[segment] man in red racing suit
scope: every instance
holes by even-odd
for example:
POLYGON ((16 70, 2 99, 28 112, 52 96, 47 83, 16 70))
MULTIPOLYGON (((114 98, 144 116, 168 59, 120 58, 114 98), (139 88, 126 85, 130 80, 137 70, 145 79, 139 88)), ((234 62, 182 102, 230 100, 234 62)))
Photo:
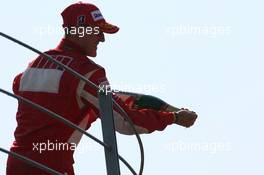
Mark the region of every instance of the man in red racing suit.
MULTIPOLYGON (((85 82, 75 77, 66 71, 42 56, 38 56, 35 60, 31 62, 26 70, 14 78, 13 89, 14 93, 30 100, 62 116, 82 128, 87 130, 99 115, 98 91, 85 84, 85 82)), ((19 101, 17 115, 17 127, 14 134, 15 138, 11 150, 47 166, 59 172, 69 175, 74 175, 73 166, 73 153, 81 138, 82 134, 59 121, 52 118, 46 114, 35 109, 19 101)), ((104 33, 117 33, 118 27, 110 24, 105 21, 97 7, 91 4, 83 3, 76 3, 65 9, 62 13, 64 23, 63 27, 82 26, 92 26, 99 30, 91 34, 87 34, 83 37, 78 36, 78 34, 70 34, 66 33, 59 45, 55 49, 45 52, 50 56, 73 69, 87 78, 98 86, 107 83, 107 80, 104 68, 90 60, 87 56, 95 57, 98 43, 104 41, 104 33)), ((150 133, 156 130, 162 130, 169 125, 175 123, 177 117, 177 124, 189 127, 193 124, 197 116, 195 113, 187 110, 182 110, 177 113, 173 112, 159 111, 151 109, 133 109, 126 104, 133 102, 133 98, 129 98, 125 100, 114 94, 113 97, 118 103, 129 115, 139 133, 150 133)), ((7 163, 7 175, 47 175, 44 171, 40 170, 9 156, 7 163)), ((122 134, 133 134, 131 127, 118 111, 114 110, 115 129, 122 134)))

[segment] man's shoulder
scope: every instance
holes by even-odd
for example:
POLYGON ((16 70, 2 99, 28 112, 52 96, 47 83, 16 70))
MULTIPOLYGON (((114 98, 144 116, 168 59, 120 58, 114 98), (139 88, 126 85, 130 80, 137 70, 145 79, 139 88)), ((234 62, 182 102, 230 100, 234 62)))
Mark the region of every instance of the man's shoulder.
POLYGON ((52 50, 49 50, 45 52, 44 53, 48 55, 54 57, 52 58, 60 56, 68 57, 72 57, 71 58, 76 60, 76 61, 80 60, 79 61, 85 60, 86 56, 72 52, 73 53, 69 52, 65 52, 60 50, 54 49, 50 49, 52 50))
POLYGON ((54 49, 50 50, 49 50, 45 52, 43 52, 55 59, 58 59, 58 57, 61 61, 61 58, 69 58, 72 60, 71 65, 66 65, 79 70, 79 69, 83 69, 84 71, 85 72, 89 70, 98 69, 103 69, 104 71, 104 68, 89 58, 87 56, 83 55, 73 52, 66 52, 54 49))

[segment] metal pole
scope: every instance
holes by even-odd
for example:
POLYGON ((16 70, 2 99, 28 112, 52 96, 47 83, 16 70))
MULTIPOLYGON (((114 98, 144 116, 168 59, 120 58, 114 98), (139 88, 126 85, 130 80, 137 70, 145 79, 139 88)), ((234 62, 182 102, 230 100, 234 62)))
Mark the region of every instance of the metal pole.
POLYGON ((112 92, 106 93, 103 91, 99 91, 99 98, 100 112, 102 127, 103 137, 104 143, 105 143, 111 147, 111 149, 104 149, 105 151, 105 156, 107 172, 107 175, 120 175, 120 168, 118 158, 118 154, 116 138, 115 131, 113 116, 113 115, 112 92))

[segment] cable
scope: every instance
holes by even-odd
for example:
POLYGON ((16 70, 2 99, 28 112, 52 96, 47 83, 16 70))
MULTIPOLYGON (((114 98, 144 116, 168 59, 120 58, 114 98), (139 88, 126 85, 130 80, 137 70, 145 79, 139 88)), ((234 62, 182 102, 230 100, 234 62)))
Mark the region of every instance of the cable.
MULTIPOLYGON (((141 159, 140 168, 139 175, 142 175, 143 171, 144 163, 144 150, 142 141, 134 126, 135 125, 130 125, 134 127, 131 128, 135 131, 136 134, 137 132, 136 137, 137 138, 140 149, 140 153, 141 159)), ((127 119, 128 123, 133 123, 132 121, 124 110, 117 102, 113 100, 113 105, 115 105, 119 110, 120 108, 120 112, 124 114, 123 115, 127 116, 126 117, 126 121, 127 119)))
MULTIPOLYGON (((1 36, 18 44, 30 50, 41 55, 50 61, 58 65, 62 68, 63 68, 70 73, 78 78, 82 80, 88 85, 97 90, 99 90, 99 87, 95 84, 87 79, 82 75, 75 71, 69 67, 58 61, 54 59, 50 56, 49 55, 38 50, 16 39, 12 37, 1 32, 0 31, 0 36, 1 36)), ((119 106, 115 100, 113 100, 113 105, 115 105, 119 111, 123 114, 122 116, 127 120, 134 132, 136 136, 140 149, 141 162, 140 165, 139 175, 142 175, 144 166, 144 150, 142 142, 140 137, 136 130, 136 129, 133 123, 127 113, 119 106)))
POLYGON ((123 162, 132 173, 133 175, 137 175, 137 174, 127 161, 122 157, 119 155, 119 159, 123 162))
POLYGON ((30 165, 43 170, 44 171, 53 175, 64 175, 48 167, 33 160, 29 159, 28 158, 14 152, 10 151, 8 151, 0 147, 0 151, 12 156, 13 157, 14 157, 30 165))
POLYGON ((22 102, 27 104, 40 111, 45 113, 54 118, 62 122, 66 125, 70 127, 75 129, 84 134, 109 150, 110 149, 109 145, 106 144, 95 137, 88 133, 84 130, 68 120, 61 116, 43 107, 42 106, 35 103, 25 98, 11 93, 0 88, 0 92, 1 92, 7 95, 17 99, 17 100, 22 101, 22 102))
MULTIPOLYGON (((39 105, 27 99, 17 95, 11 93, 0 88, 0 92, 5 94, 31 106, 34 108, 39 110, 60 121, 72 128, 73 128, 84 134, 95 141, 96 142, 103 146, 107 149, 109 150, 111 149, 108 145, 96 138, 90 134, 88 133, 84 130, 73 123, 69 121, 61 116, 39 105)), ((134 170, 129 164, 122 156, 118 155, 120 160, 123 162, 134 175, 138 175, 137 174, 134 170)))

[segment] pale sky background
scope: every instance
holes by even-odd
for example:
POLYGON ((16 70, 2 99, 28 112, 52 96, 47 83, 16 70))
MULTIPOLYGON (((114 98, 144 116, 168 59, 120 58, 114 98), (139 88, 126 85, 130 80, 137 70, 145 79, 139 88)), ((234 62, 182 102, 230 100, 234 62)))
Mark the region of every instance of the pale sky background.
MULTIPOLYGON (((119 26, 121 31, 114 35, 106 35, 106 42, 99 45, 98 52, 95 62, 105 67, 108 78, 113 85, 118 84, 129 85, 136 88, 139 93, 145 91, 138 89, 138 85, 161 87, 160 91, 148 92, 176 106, 189 108, 197 112, 199 117, 196 123, 192 128, 188 129, 175 125, 169 126, 162 132, 155 132, 149 135, 141 135, 145 150, 145 166, 143 174, 148 175, 174 174, 187 175, 249 175, 263 175, 264 150, 263 129, 264 116, 262 111, 264 102, 264 86, 263 77, 264 73, 263 48, 264 34, 263 13, 263 2, 259 0, 244 1, 232 0, 213 1, 209 0, 193 0, 177 1, 173 0, 153 1, 138 1, 109 0, 107 1, 85 1, 94 3, 98 6, 107 20, 119 26), (202 29, 199 33, 190 30, 195 27, 202 29), (183 27, 190 27, 187 31, 183 27)), ((63 35, 60 29, 62 22, 60 14, 63 9, 75 1, 34 1, 1 1, 0 11, 1 31, 25 42, 43 51, 53 48, 57 45, 63 35), (48 27, 58 32, 47 31, 48 27), (38 31, 42 28, 42 34, 38 31)), ((0 87, 12 91, 12 82, 15 75, 24 70, 29 62, 38 55, 3 38, 0 38, 1 51, 0 78, 0 87)), ((103 148, 84 136, 75 155, 75 175, 96 174, 106 174, 104 154, 103 148)), ((0 133, 0 146, 8 150, 14 138, 13 133, 16 126, 15 116, 17 105, 17 101, 0 93, 1 114, 0 133)), ((139 149, 135 136, 126 136, 118 134, 118 143, 119 153, 128 160, 138 173, 140 160, 139 149)), ((98 119, 88 131, 101 139, 101 125, 98 119)), ((7 155, 0 153, 0 175, 4 175, 7 155)), ((121 162, 121 174, 126 175, 131 174, 121 162)))

